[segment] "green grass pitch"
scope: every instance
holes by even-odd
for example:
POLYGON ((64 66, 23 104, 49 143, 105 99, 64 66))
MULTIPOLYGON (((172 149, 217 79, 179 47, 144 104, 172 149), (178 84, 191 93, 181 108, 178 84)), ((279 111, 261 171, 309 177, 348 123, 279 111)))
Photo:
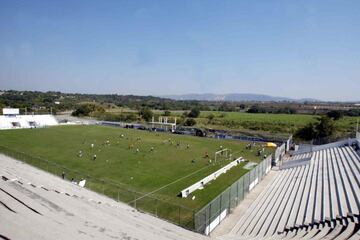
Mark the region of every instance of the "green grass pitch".
MULTIPOLYGON (((86 173, 95 178, 108 180, 121 184, 124 188, 143 193, 155 191, 152 195, 160 199, 185 206, 195 210, 200 209, 229 186, 236 180, 248 171, 244 169, 242 164, 232 169, 209 184, 202 190, 197 190, 187 198, 181 198, 177 196, 180 191, 227 164, 230 161, 222 160, 214 164, 214 152, 219 150, 220 146, 231 149, 234 157, 242 157, 253 162, 260 162, 261 158, 256 155, 259 144, 250 151, 245 149, 247 143, 229 140, 222 140, 144 131, 100 126, 59 126, 50 128, 9 130, 0 132, 0 145, 31 155, 40 157, 74 170, 86 173), (83 151, 83 156, 79 157, 79 151, 83 151), (93 160, 93 154, 97 154, 97 159, 93 160), (204 157, 207 151, 209 158, 204 157), (197 197, 192 201, 193 195, 197 197), (212 159, 211 164, 208 158, 212 159), (95 145, 91 149, 91 144, 95 145)), ((79 176, 65 172, 67 180, 73 177, 78 180, 79 176)), ((129 199, 119 199, 126 202, 136 197, 129 196, 129 199)))

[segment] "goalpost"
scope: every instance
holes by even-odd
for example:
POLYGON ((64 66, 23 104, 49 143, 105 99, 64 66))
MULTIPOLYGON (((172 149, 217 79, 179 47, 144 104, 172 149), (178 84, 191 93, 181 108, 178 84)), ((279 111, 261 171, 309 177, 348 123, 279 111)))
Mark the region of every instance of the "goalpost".
POLYGON ((226 149, 228 148, 224 149, 223 149, 219 151, 215 152, 215 157, 214 159, 216 164, 217 160, 221 159, 225 159, 226 160, 233 158, 232 157, 231 149, 226 149))

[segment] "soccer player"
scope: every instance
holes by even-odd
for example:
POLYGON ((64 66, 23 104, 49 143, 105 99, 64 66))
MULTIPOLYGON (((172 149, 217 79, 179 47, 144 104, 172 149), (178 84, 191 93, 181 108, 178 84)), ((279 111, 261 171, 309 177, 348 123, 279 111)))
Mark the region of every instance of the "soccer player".
POLYGON ((94 162, 97 158, 97 155, 95 153, 93 156, 93 157, 94 162))

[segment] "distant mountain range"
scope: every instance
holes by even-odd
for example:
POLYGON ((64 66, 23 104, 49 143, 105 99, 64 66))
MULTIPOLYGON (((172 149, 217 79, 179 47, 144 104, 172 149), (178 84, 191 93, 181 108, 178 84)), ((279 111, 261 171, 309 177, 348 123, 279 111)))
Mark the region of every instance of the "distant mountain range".
POLYGON ((189 100, 212 101, 248 101, 271 102, 279 102, 283 101, 294 102, 316 102, 320 101, 320 100, 309 98, 295 99, 282 97, 278 97, 267 95, 258 94, 244 93, 219 94, 206 93, 204 94, 194 94, 172 95, 165 95, 160 97, 168 98, 176 100, 189 100))

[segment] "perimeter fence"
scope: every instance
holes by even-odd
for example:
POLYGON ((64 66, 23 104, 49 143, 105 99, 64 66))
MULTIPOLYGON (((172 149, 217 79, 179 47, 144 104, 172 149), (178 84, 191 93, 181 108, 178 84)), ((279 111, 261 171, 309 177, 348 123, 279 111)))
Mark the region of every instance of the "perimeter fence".
POLYGON ((195 230, 196 232, 208 234, 223 220, 230 211, 236 207, 254 187, 256 185, 263 179, 266 174, 270 171, 272 162, 272 154, 260 163, 254 168, 241 177, 229 187, 215 198, 208 204, 195 214, 194 218, 195 230))

